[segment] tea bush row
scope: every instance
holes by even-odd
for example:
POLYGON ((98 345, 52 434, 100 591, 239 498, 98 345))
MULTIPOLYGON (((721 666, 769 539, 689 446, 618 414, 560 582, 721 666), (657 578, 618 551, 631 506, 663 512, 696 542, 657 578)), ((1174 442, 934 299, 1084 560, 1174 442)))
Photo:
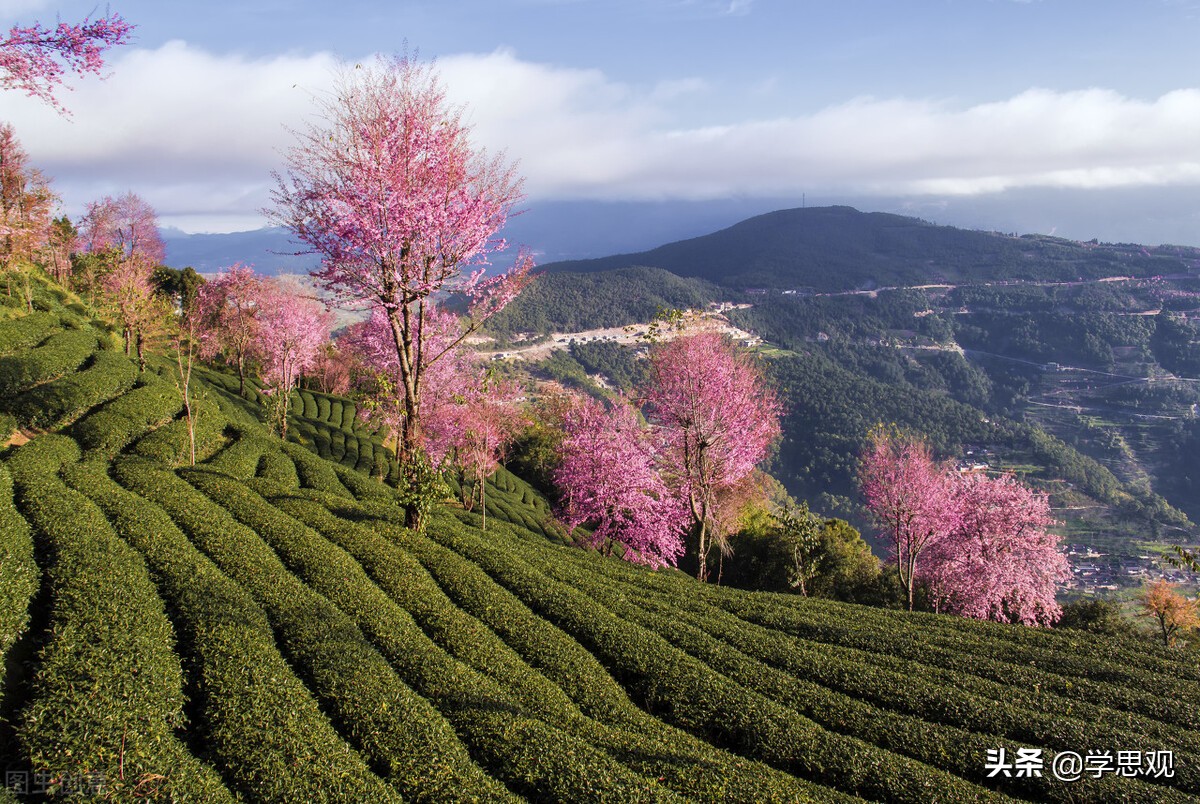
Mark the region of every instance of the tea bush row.
POLYGON ((182 402, 175 388, 154 374, 142 374, 135 388, 115 398, 73 424, 68 432, 89 454, 110 459, 148 430, 169 422, 182 407, 182 402))
POLYGON ((36 312, 13 318, 0 320, 0 355, 10 355, 33 347, 51 335, 61 327, 62 322, 57 314, 46 312, 36 312))
POLYGON ((95 352, 90 366, 82 370, 33 388, 1 403, 3 408, 14 415, 21 427, 43 429, 61 425, 93 407, 116 397, 132 387, 137 376, 137 369, 133 362, 117 351, 106 350, 95 352))
MULTIPOLYGON (((625 699, 624 706, 637 714, 630 719, 636 729, 600 723, 583 715, 562 689, 530 665, 494 633, 451 601, 424 568, 401 548, 380 534, 380 524, 365 525, 339 519, 315 500, 322 498, 345 511, 345 503, 316 492, 301 492, 310 499, 279 491, 271 500, 279 508, 315 528, 359 561, 375 583, 409 612, 424 631, 452 655, 493 679, 529 712, 602 750, 642 774, 650 777, 693 799, 737 801, 783 801, 832 800, 835 795, 756 763, 740 762, 644 715, 625 699)), ((623 694, 592 658, 593 670, 624 700, 623 694)), ((251 480, 250 486, 269 495, 272 484, 251 480)), ((508 621, 520 615, 502 608, 495 615, 508 621)), ((554 648, 552 644, 539 643, 538 661, 554 648)), ((576 685, 593 683, 576 672, 570 678, 576 685)), ((382 531, 391 535, 401 532, 386 524, 382 531)), ((508 608, 522 606, 513 598, 508 608)))
POLYGON ((168 601, 191 682, 192 707, 204 748, 232 787, 251 799, 284 804, 299 801, 399 801, 399 796, 370 770, 362 758, 335 731, 307 689, 278 650, 270 622, 249 594, 196 549, 163 509, 146 498, 156 490, 169 495, 178 479, 170 472, 137 456, 124 456, 113 462, 112 471, 124 488, 108 477, 102 465, 81 464, 67 472, 71 484, 101 506, 123 538, 144 555, 164 599, 168 601))
MULTIPOLYGON (((405 685, 349 618, 286 569, 270 546, 186 481, 170 472, 158 473, 154 487, 137 490, 165 509, 194 543, 247 592, 266 613, 293 662, 344 735, 401 790, 442 792, 455 789, 449 783, 463 780, 451 772, 455 767, 446 736, 453 740, 453 732, 429 705, 405 685)), ((189 477, 203 476, 203 472, 190 471, 189 477)))
MULTIPOLYGON (((1062 698, 1036 682, 1031 687, 981 678, 971 673, 969 665, 955 671, 905 658, 812 641, 737 618, 724 609, 711 604, 711 599, 724 598, 726 608, 734 609, 744 594, 706 595, 710 603, 679 595, 676 582, 670 584, 672 591, 652 592, 649 585, 641 587, 662 605, 693 616, 707 633, 790 673, 877 705, 970 730, 990 732, 1017 740, 1067 749, 1080 745, 1117 745, 1136 735, 1152 746, 1166 742, 1185 755, 1200 749, 1200 735, 1106 703, 1103 696, 1084 701, 1062 698)), ((636 576, 613 561, 587 561, 584 578, 595 574, 616 581, 636 576)), ((921 635, 915 633, 906 639, 914 655, 920 656, 921 635)), ((1189 786, 1195 784, 1194 770, 1176 774, 1189 786)), ((857 612, 857 622, 868 622, 875 610, 857 612)), ((585 554, 580 553, 570 557, 578 564, 585 554)))
MULTIPOLYGON (((1015 720, 1039 719, 1040 713, 1023 712, 999 702, 975 702, 974 721, 967 729, 937 723, 943 708, 955 706, 939 700, 940 685, 927 682, 917 674, 884 679, 869 676, 861 686, 871 692, 874 684, 884 684, 885 695, 897 684, 903 689, 904 702, 919 701, 922 705, 895 710, 869 705, 881 696, 838 692, 809 680, 811 663, 837 664, 823 659, 817 651, 798 651, 795 642, 781 642, 768 632, 757 633, 734 619, 699 606, 681 606, 681 601, 635 594, 587 568, 569 569, 565 562, 548 564, 548 572, 590 595, 616 615, 652 630, 683 650, 740 683, 790 707, 829 728, 939 767, 976 783, 991 784, 983 764, 989 750, 1001 743, 1015 748, 1030 745, 1011 734, 1001 741, 991 719, 1011 714, 1015 720)), ((1098 780, 1086 779, 1070 784, 1040 779, 1001 780, 1009 793, 1061 801, 1076 801, 1082 796, 1100 800, 1123 798, 1188 799, 1182 792, 1163 790, 1114 776, 1098 780)), ((1137 740, 1098 725, 1096 731, 1108 734, 1064 734, 1067 748, 1086 746, 1137 747, 1137 740)), ((857 667, 851 662, 837 668, 846 675, 853 675, 857 667)), ((1164 747, 1157 743, 1141 746, 1146 749, 1164 747)), ((1176 761, 1187 765, 1187 756, 1176 761)))
POLYGON ((4 689, 5 656, 27 627, 29 619, 29 605, 39 586, 40 572, 34 559, 33 544, 28 524, 13 504, 13 487, 11 475, 4 464, 0 462, 0 690, 4 689))
MULTIPOLYGON (((184 472, 187 479, 229 510, 234 517, 258 533, 309 587, 323 594, 355 620, 411 687, 435 704, 489 772, 526 796, 556 800, 593 800, 601 787, 616 800, 661 799, 663 792, 654 781, 633 774, 599 750, 546 723, 528 716, 502 685, 450 657, 422 631, 410 614, 381 591, 351 556, 232 479, 200 470, 184 472), (504 734, 522 734, 520 742, 505 738, 504 734)), ((446 789, 470 789, 482 779, 447 779, 446 789)), ((463 767, 474 768, 463 754, 463 767)), ((411 724, 403 732, 413 733, 411 724)))
POLYGON ((180 466, 191 463, 192 438, 194 433, 196 460, 201 461, 210 456, 224 445, 224 430, 226 421, 214 399, 206 395, 196 395, 191 402, 191 433, 189 433, 189 422, 182 412, 173 420, 149 431, 134 442, 131 448, 131 452, 168 466, 180 466))
POLYGON ((738 684, 677 649, 658 636, 618 618, 582 592, 554 580, 502 550, 458 530, 445 529, 430 532, 433 538, 471 559, 530 606, 593 651, 647 709, 717 745, 748 754, 794 774, 847 792, 892 801, 928 801, 930 789, 940 791, 950 800, 986 800, 996 795, 950 774, 841 735, 831 733, 783 706, 738 684))
POLYGON ((1102 683, 1075 676, 1064 676, 1051 655, 1044 655, 1038 663, 1023 663, 1018 660, 1019 652, 1007 659, 987 656, 996 652, 996 645, 982 636, 963 635, 952 648, 926 642, 924 633, 916 628, 889 631, 870 628, 873 612, 865 618, 857 632, 847 627, 846 623, 814 613, 804 614, 793 609, 752 604, 731 597, 720 604, 746 619, 764 626, 810 640, 860 649, 866 660, 885 663, 906 659, 973 675, 1010 687, 1049 693, 1084 704, 1096 703, 1112 709, 1125 711, 1187 729, 1196 729, 1200 724, 1199 700, 1195 688, 1160 675, 1130 669, 1124 684, 1114 681, 1102 683))
POLYGON ((175 733, 184 726, 181 665, 173 649, 174 633, 142 558, 116 535, 101 512, 86 498, 66 486, 58 475, 60 467, 79 459, 78 445, 63 436, 48 435, 28 443, 9 460, 19 506, 31 525, 47 562, 45 570, 49 593, 49 624, 32 680, 30 700, 21 713, 18 735, 31 768, 57 775, 104 774, 109 792, 129 799, 156 789, 163 796, 210 801, 232 800, 216 774, 190 754, 175 733))
MULTIPOLYGON (((910 628, 916 625, 928 633, 928 642, 935 643, 944 639, 953 642, 964 638, 984 641, 983 654, 1018 664, 1053 665, 1063 674, 1102 682, 1117 681, 1131 671, 1145 671, 1160 674, 1170 679, 1200 681, 1200 666, 1184 660, 1175 652, 1158 645, 1141 645, 1135 650, 1129 650, 1128 645, 1115 638, 1091 634, 1083 635, 1073 630, 1013 628, 1005 625, 959 617, 943 617, 927 614, 909 618, 906 627, 910 628)), ((894 623, 902 612, 882 610, 878 618, 879 627, 895 630, 894 623)), ((824 613, 827 601, 814 601, 818 605, 812 610, 824 613)), ((794 605, 794 599, 789 603, 785 595, 785 605, 794 605)), ((1143 682, 1139 679, 1134 679, 1136 686, 1143 682)))
MULTIPOLYGON (((864 670, 873 667, 909 674, 913 663, 928 668, 924 673, 938 677, 943 690, 965 688, 1002 702, 1024 701, 1030 711, 1046 711, 1046 695, 1059 696, 1059 711, 1078 711, 1081 717, 1092 717, 1090 707, 1097 705, 1120 712, 1123 724, 1155 734, 1181 735, 1177 728, 1192 729, 1200 699, 1195 688, 1155 676, 1146 676, 1139 684, 1100 683, 1078 677, 1059 675, 1054 653, 1043 650, 1039 663, 1019 662, 1020 652, 1007 661, 986 656, 991 652, 1001 656, 1014 641, 989 639, 986 630, 1010 632, 1021 641, 1036 642, 1055 638, 1045 630, 992 624, 985 630, 963 630, 955 650, 926 643, 927 627, 940 627, 943 621, 964 620, 943 615, 909 615, 907 619, 887 610, 853 607, 854 622, 846 620, 847 604, 778 595, 750 595, 695 585, 678 573, 638 573, 609 561, 600 572, 615 573, 633 583, 674 596, 690 591, 681 601, 693 596, 757 625, 809 642, 826 644, 825 653, 849 650, 848 661, 864 670), (1173 688, 1172 698, 1164 699, 1157 690, 1173 688), (1168 724, 1156 729, 1154 720, 1168 724)), ((1113 715, 1103 710, 1094 716, 1104 719, 1113 715)), ((1063 650, 1065 660, 1073 660, 1069 650, 1063 650)), ((949 622, 944 627, 957 628, 959 623, 949 622)))
POLYGON ((11 396, 58 377, 80 366, 99 346, 96 336, 83 330, 58 331, 48 337, 40 346, 19 353, 0 357, 0 397, 11 396))

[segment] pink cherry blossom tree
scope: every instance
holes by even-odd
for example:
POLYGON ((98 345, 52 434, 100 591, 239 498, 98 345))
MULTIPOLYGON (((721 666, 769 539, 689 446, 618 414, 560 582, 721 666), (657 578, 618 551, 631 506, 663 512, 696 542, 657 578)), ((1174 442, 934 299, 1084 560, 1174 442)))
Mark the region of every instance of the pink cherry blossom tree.
POLYGON ((25 302, 32 312, 32 305, 28 270, 38 256, 49 249, 52 231, 52 210, 58 199, 43 174, 29 165, 27 154, 17 139, 11 125, 0 123, 0 269, 6 278, 8 295, 12 296, 12 280, 19 275, 24 278, 25 302))
POLYGON ((152 267, 161 263, 165 255, 165 246, 158 229, 157 213, 151 205, 135 193, 130 191, 116 197, 110 196, 89 204, 79 227, 81 243, 86 251, 96 253, 109 253, 114 261, 137 260, 152 267))
MULTIPOLYGON (((461 478, 472 480, 473 491, 478 493, 483 527, 486 531, 486 480, 496 471, 508 448, 522 428, 525 420, 520 407, 524 397, 521 387, 515 382, 490 376, 486 371, 478 370, 476 386, 444 408, 442 415, 448 419, 443 426, 448 431, 449 441, 448 460, 458 469, 461 478)), ((466 502, 466 487, 464 482, 464 502, 466 502)))
POLYGON ((153 266, 136 259, 119 260, 114 267, 102 280, 102 306, 108 310, 122 327, 126 355, 130 355, 136 342, 139 361, 143 362, 144 331, 156 314, 155 303, 155 286, 151 278, 153 266))
MULTIPOLYGON (((403 406, 399 450, 405 464, 420 448, 426 374, 489 315, 501 308, 527 283, 532 261, 524 252, 508 272, 485 279, 484 268, 490 256, 505 249, 505 242, 495 236, 522 197, 516 170, 501 157, 489 157, 471 141, 460 110, 449 105, 443 88, 431 67, 405 55, 345 70, 333 95, 318 104, 323 121, 297 133, 298 144, 288 152, 286 172, 276 175, 274 220, 289 227, 304 245, 322 259, 318 277, 343 300, 380 311, 389 327, 395 366, 391 381, 403 406), (434 310, 431 295, 441 292, 463 292, 472 298, 470 319, 455 341, 435 349, 421 337, 434 310)), ((408 506, 408 520, 415 521, 416 508, 408 506)))
POLYGON ((105 264, 100 280, 104 303, 114 312, 124 332, 126 354, 130 354, 133 341, 138 341, 140 360, 143 328, 157 315, 154 304, 155 287, 151 279, 154 268, 161 262, 165 254, 165 247, 158 230, 156 213, 152 206, 131 191, 115 198, 110 196, 89 205, 80 226, 80 241, 86 251, 98 255, 105 264))
POLYGON ((883 530, 910 610, 914 607, 916 585, 923 555, 930 547, 946 537, 959 523, 959 510, 952 477, 945 468, 936 463, 928 446, 923 440, 880 425, 872 430, 861 463, 859 476, 867 507, 883 530))
POLYGON ((653 567, 674 566, 684 551, 683 535, 689 522, 687 509, 664 481, 655 458, 655 451, 632 406, 621 400, 609 407, 591 398, 575 398, 564 415, 565 432, 560 448, 560 462, 552 475, 561 495, 560 514, 571 531, 584 524, 593 530, 585 544, 611 554, 617 544, 624 548, 624 559, 653 567))
POLYGON ((286 436, 288 400, 302 373, 312 366, 329 336, 332 318, 321 302, 301 295, 295 288, 284 287, 277 279, 265 283, 258 300, 259 308, 255 352, 261 364, 264 392, 273 400, 272 425, 281 436, 286 436))
POLYGON ((1071 577, 1067 560, 1059 547, 1059 538, 1046 530, 1053 524, 1047 495, 1032 490, 1010 475, 993 478, 978 474, 964 475, 953 475, 953 497, 959 513, 956 526, 929 547, 920 576, 928 586, 935 608, 973 618, 1049 626, 1062 615, 1055 598, 1056 587, 1071 577))
POLYGON ((99 75, 104 67, 104 54, 109 48, 127 43, 134 27, 116 13, 94 19, 88 18, 77 24, 58 23, 53 29, 37 23, 29 26, 13 26, 6 37, 0 40, 0 87, 21 91, 47 103, 61 113, 66 114, 66 108, 55 98, 55 92, 63 86, 65 74, 74 73, 82 77, 91 74, 99 75))
POLYGON ((223 271, 199 288, 194 314, 200 347, 200 356, 210 360, 221 354, 238 369, 239 392, 244 391, 247 361, 252 357, 258 338, 261 298, 265 290, 264 281, 250 268, 239 263, 223 271))
POLYGON ((356 367, 354 356, 342 350, 335 343, 331 342, 323 347, 314 364, 308 373, 307 378, 313 388, 327 394, 345 396, 351 393, 356 367))
POLYGON ((718 526, 721 498, 747 476, 763 458, 780 432, 780 404, 747 353, 738 350, 728 338, 715 332, 682 336, 653 346, 650 352, 650 379, 641 392, 643 410, 656 435, 666 481, 675 495, 685 503, 697 547, 699 580, 709 579, 708 556, 715 542, 719 547, 727 535, 718 526))
MULTIPOLYGON (((425 425, 420 432, 418 446, 437 465, 441 465, 451 446, 453 419, 449 412, 456 400, 469 392, 474 378, 474 360, 466 350, 450 347, 461 337, 461 326, 457 317, 441 308, 431 307, 423 318, 418 336, 424 344, 422 360, 438 354, 439 360, 423 366, 425 425)), ((387 314, 377 309, 364 321, 351 325, 339 339, 339 346, 361 363, 367 373, 366 382, 360 384, 359 392, 365 397, 361 415, 378 428, 386 428, 394 438, 393 445, 401 455, 403 423, 406 417, 406 403, 403 387, 396 382, 400 369, 387 314)))

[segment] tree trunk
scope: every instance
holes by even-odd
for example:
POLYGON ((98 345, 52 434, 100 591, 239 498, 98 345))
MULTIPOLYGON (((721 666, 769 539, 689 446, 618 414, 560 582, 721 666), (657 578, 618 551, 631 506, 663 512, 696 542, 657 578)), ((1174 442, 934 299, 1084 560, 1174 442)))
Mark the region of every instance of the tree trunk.
MULTIPOLYGON (((401 464, 400 482, 404 481, 406 474, 403 467, 416 453, 420 444, 419 397, 419 355, 414 349, 412 312, 406 304, 399 309, 388 309, 388 318, 400 367, 400 384, 404 392, 404 419, 401 425, 400 441, 397 457, 401 464)), ((419 530, 422 524, 418 502, 413 501, 405 505, 405 525, 411 529, 419 530)))
POLYGON ((486 483, 484 478, 477 477, 477 481, 479 485, 479 493, 481 510, 482 522, 481 529, 486 532, 487 517, 486 508, 486 483))
POLYGON ((707 561, 707 557, 710 547, 707 531, 707 523, 704 519, 699 523, 698 546, 698 562, 697 579, 701 582, 707 582, 709 575, 707 561))

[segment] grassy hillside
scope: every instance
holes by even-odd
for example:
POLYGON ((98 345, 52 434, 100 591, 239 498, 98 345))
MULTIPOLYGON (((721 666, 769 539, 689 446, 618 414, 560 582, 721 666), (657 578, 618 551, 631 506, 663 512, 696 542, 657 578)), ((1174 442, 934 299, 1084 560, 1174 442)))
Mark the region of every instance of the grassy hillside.
POLYGON ((1122 274, 1141 276, 1176 273, 1200 256, 1196 250, 1167 248, 1151 252, 1140 247, 1083 245, 1056 238, 1037 236, 1014 237, 934 225, 918 219, 885 213, 862 213, 848 206, 781 210, 757 216, 712 234, 669 244, 645 252, 594 259, 560 262, 545 266, 547 272, 596 272, 641 265, 660 268, 682 277, 697 277, 732 289, 810 289, 820 292, 833 292, 865 287, 1008 279, 1070 280, 1122 274))
POLYGON ((308 394, 293 399, 293 443, 274 439, 262 429, 253 392, 241 397, 217 374, 200 374, 198 466, 184 466, 188 440, 166 362, 139 376, 113 348, 111 337, 44 288, 33 316, 6 307, 0 326, 0 382, 6 382, 4 438, 20 425, 23 444, 0 452, 0 766, 32 771, 55 792, 101 783, 111 800, 264 801, 851 801, 948 801, 1028 799, 1059 801, 1188 801, 1200 794, 1200 669, 1172 652, 1071 632, 1050 632, 702 586, 676 572, 651 572, 560 544, 545 526, 545 503, 515 477, 496 478, 486 533, 477 514, 447 503, 422 537, 406 530, 393 491, 370 476, 390 471, 389 455, 347 417, 346 400, 308 394), (1033 746, 1059 751, 1172 750, 1174 777, 1057 780, 987 777, 986 751, 1033 746), (59 399, 52 418, 38 420, 15 400, 59 399))

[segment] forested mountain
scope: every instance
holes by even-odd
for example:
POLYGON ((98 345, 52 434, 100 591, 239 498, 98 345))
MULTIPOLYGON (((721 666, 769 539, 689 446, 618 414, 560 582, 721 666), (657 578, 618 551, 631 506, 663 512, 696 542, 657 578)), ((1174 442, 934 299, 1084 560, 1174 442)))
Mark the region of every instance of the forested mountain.
POLYGON ((1065 281, 1121 274, 1144 276, 1181 272, 1200 258, 1200 250, 1172 247, 1145 249, 1140 246, 1085 244, 1044 236, 1020 237, 935 225, 918 219, 885 213, 863 213, 848 206, 781 210, 761 215, 708 235, 664 245, 648 251, 587 260, 560 262, 544 266, 547 272, 595 272, 635 266, 658 267, 682 277, 697 277, 737 290, 757 289, 838 291, 885 286, 991 281, 1008 279, 1065 281))

